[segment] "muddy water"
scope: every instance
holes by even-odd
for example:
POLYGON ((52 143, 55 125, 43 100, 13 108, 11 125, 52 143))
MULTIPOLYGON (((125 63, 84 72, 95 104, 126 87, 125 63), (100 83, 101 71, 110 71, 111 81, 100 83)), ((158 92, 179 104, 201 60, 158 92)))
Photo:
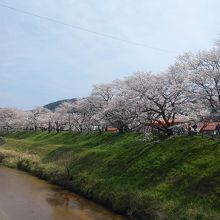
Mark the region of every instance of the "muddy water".
POLYGON ((61 188, 51 185, 42 180, 22 172, 0 166, 0 220, 126 220, 123 217, 111 212, 100 206, 77 195, 61 189, 61 188))

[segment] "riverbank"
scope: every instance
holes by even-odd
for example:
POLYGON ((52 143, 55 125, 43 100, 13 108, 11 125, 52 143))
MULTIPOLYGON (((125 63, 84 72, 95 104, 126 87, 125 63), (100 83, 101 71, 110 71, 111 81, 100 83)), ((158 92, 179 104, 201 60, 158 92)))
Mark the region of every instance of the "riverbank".
POLYGON ((118 134, 105 133, 103 134, 88 134, 84 135, 68 133, 33 133, 17 133, 6 136, 6 144, 2 145, 0 151, 0 161, 5 165, 27 171, 39 177, 74 191, 106 206, 114 211, 124 214, 137 219, 216 219, 220 219, 220 141, 208 139, 210 138, 196 136, 188 137, 179 137, 168 140, 161 140, 160 142, 152 140, 145 140, 141 135, 132 133, 118 134))
POLYGON ((50 184, 47 182, 25 172, 14 169, 11 169, 0 165, 0 185, 5 187, 0 187, 0 219, 3 220, 127 220, 122 216, 118 215, 95 203, 88 200, 83 197, 65 190, 57 186, 50 184))

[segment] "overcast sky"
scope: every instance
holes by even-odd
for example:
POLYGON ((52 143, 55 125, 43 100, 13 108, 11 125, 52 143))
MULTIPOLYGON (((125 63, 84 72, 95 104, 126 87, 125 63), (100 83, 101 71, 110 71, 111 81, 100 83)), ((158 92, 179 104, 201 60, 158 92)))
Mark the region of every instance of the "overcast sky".
POLYGON ((52 18, 71 25, 75 25, 101 33, 136 42, 146 46, 137 46, 123 42, 99 36, 45 20, 17 12, 0 6, 0 107, 15 107, 27 109, 61 99, 87 96, 91 90, 93 84, 109 82, 117 78, 121 78, 141 70, 150 70, 157 72, 164 70, 174 61, 176 56, 184 52, 211 48, 219 37, 220 29, 219 0, 108 0, 15 0, 0 0, 0 3, 25 11, 52 18), (166 52, 151 49, 147 46, 166 50, 166 52))

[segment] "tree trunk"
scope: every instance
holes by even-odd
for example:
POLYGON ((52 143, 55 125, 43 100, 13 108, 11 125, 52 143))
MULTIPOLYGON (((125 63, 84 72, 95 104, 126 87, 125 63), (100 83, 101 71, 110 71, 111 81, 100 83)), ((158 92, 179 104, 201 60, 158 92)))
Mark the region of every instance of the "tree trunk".
POLYGON ((56 132, 59 133, 60 131, 59 126, 59 122, 57 121, 55 122, 56 128, 56 132))
POLYGON ((48 133, 51 133, 51 123, 49 119, 48 129, 48 133))

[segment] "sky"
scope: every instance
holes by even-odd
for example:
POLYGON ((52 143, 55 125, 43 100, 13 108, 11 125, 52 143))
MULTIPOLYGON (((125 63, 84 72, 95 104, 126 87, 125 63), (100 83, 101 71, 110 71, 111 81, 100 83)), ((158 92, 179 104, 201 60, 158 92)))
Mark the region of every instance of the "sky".
POLYGON ((29 109, 62 99, 88 96, 94 84, 107 83, 115 79, 128 76, 138 71, 152 71, 156 73, 163 71, 174 62, 176 57, 184 52, 210 49, 219 37, 220 31, 219 0, 104 0, 64 0, 0 0, 0 107, 15 107, 25 109, 29 109), (135 45, 105 37, 40 18, 21 13, 1 6, 1 3, 17 9, 53 19, 63 23, 76 26, 96 32, 141 44, 135 45), (162 50, 151 49, 157 48, 162 50))

